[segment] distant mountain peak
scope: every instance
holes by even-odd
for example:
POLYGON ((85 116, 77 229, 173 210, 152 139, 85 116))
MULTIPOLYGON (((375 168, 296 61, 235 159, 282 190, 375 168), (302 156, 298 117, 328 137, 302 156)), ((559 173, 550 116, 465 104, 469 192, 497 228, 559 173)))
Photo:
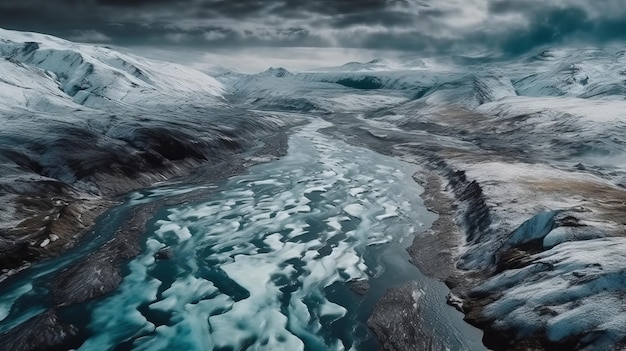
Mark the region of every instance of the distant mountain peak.
POLYGON ((272 67, 261 73, 264 75, 269 76, 279 77, 278 78, 291 76, 293 74, 292 73, 288 71, 288 70, 282 67, 272 67))

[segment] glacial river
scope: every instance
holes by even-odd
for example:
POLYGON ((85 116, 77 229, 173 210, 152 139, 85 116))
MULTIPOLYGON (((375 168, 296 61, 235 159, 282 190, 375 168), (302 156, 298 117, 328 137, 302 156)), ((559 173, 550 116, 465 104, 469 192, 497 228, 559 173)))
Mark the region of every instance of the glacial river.
MULTIPOLYGON (((315 120, 297 131, 290 137, 288 154, 281 159, 251 167, 245 174, 205 186, 215 188, 207 199, 159 209, 148 223, 142 253, 123 267, 124 279, 117 290, 82 306, 76 316, 66 313, 89 336, 78 350, 316 350, 375 350, 378 344, 365 323, 375 304, 387 289, 411 283, 415 286, 415 304, 434 344, 449 350, 482 350, 481 333, 461 320, 463 316, 445 303, 447 290, 444 284, 424 276, 409 262, 405 247, 432 224, 436 216, 426 210, 420 197, 421 189, 412 179, 414 166, 366 149, 352 146, 317 131, 330 123, 315 120), (350 282, 365 280, 371 285, 366 295, 360 296, 350 290, 350 282), (156 259, 165 248, 169 258, 156 259)), ((99 245, 96 240, 60 258, 37 265, 21 279, 0 290, 0 332, 5 331, 46 309, 50 293, 44 282, 53 274, 99 245)), ((195 189, 182 185, 143 190, 130 194, 125 203, 109 212, 107 221, 100 221, 92 238, 106 238, 116 231, 116 216, 127 214, 129 208, 195 189)))

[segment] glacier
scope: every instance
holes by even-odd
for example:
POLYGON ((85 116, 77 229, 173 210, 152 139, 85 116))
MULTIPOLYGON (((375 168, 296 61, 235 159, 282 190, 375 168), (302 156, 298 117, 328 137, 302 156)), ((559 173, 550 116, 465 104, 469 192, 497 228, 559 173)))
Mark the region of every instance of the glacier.
MULTIPOLYGON (((95 219, 127 192, 178 177, 227 178, 256 163, 270 161, 285 154, 286 131, 314 117, 326 121, 320 133, 416 165, 414 179, 423 185, 425 204, 439 216, 430 229, 417 234, 408 252, 420 270, 446 283, 452 289, 448 300, 464 313, 466 321, 483 329, 485 347, 496 350, 558 349, 617 350, 626 347, 626 310, 624 306, 626 247, 624 214, 626 210, 626 84, 626 55, 621 48, 548 48, 524 57, 504 59, 454 57, 381 59, 295 73, 276 66, 258 74, 226 72, 212 76, 180 65, 150 60, 102 47, 73 43, 46 35, 0 30, 0 121, 0 259, 3 280, 9 280, 40 260, 60 256, 83 237, 95 219)), ((411 316, 394 326, 386 325, 385 304, 375 311, 370 325, 382 341, 393 339, 396 349, 410 349, 411 316)), ((415 288, 391 290, 381 301, 417 301, 415 288)), ((351 217, 364 216, 362 205, 346 203, 340 209, 351 217)), ((393 218, 399 204, 386 204, 386 211, 374 217, 378 222, 393 218)), ((121 278, 115 282, 95 281, 92 290, 114 291, 121 278)), ((62 328, 55 315, 43 314, 38 323, 62 328)), ((162 222, 162 232, 173 231, 184 241, 191 234, 162 222)), ((176 301, 163 300, 152 307, 158 308, 181 308, 176 301)), ((116 256, 116 264, 139 254, 131 249, 116 256)), ((96 295, 76 296, 68 292, 67 301, 84 301, 96 295)), ((204 293, 213 290, 191 280, 189 284, 204 293)), ((365 190, 362 183, 348 194, 359 197, 365 190)), ((291 208, 284 216, 309 210, 306 206, 291 208)), ((389 178, 382 170, 378 188, 389 178)), ((93 257, 108 257, 108 252, 96 252, 93 257)), ((267 245, 281 246, 268 237, 267 245)), ((10 313, 1 305, 0 316, 10 313)), ((327 225, 341 226, 340 219, 327 225)), ((172 331, 160 328, 163 336, 172 331)), ((68 288, 81 282, 69 281, 68 288)))
MULTIPOLYGON (((218 78, 239 102, 258 108, 298 108, 321 114, 336 124, 328 133, 423 166, 423 172, 415 177, 422 180, 432 174, 442 180, 438 190, 448 195, 432 209, 449 217, 450 224, 441 226, 456 233, 453 238, 437 233, 445 243, 439 250, 455 265, 454 272, 446 275, 416 257, 422 268, 447 281, 461 301, 468 320, 486 330, 485 343, 489 348, 513 350, 565 348, 586 349, 620 349, 626 342, 623 305, 624 235, 624 135, 626 102, 623 95, 625 58, 622 49, 562 49, 547 49, 535 55, 513 60, 463 62, 443 59, 436 65, 380 60, 306 72, 291 72, 275 68, 259 74, 233 78, 228 74, 218 78)), ((428 248, 418 248, 437 240, 417 237, 414 251, 428 256, 428 248)))

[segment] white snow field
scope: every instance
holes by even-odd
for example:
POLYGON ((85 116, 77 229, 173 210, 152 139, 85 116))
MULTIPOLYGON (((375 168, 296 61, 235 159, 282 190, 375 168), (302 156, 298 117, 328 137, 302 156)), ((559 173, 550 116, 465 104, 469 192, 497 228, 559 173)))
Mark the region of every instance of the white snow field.
POLYGON ((2 108, 12 107, 29 108, 38 111, 48 112, 57 105, 78 108, 75 104, 96 108, 105 108, 111 104, 151 107, 156 105, 206 103, 207 99, 215 103, 222 100, 223 86, 209 75, 180 65, 152 60, 128 54, 123 54, 104 47, 79 44, 42 34, 11 31, 0 29, 0 55, 5 58, 0 64, 1 79, 0 100, 2 108))

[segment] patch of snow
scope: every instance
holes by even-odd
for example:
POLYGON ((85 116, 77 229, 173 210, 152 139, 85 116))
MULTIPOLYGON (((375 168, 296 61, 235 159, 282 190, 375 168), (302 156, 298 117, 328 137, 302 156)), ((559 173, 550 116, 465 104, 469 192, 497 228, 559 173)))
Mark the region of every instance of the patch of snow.
POLYGON ((363 213, 365 209, 362 204, 351 204, 344 207, 343 210, 350 215, 354 217, 360 217, 363 213))
POLYGON ((522 333, 545 326, 548 337, 555 342, 562 341, 570 337, 578 337, 582 334, 597 333, 598 338, 587 339, 585 350, 602 349, 626 337, 626 307, 623 303, 623 292, 626 287, 626 276, 623 263, 626 259, 626 238, 603 238, 597 239, 562 243, 551 249, 533 256, 533 261, 529 266, 516 270, 510 270, 489 279, 476 290, 502 292, 502 297, 486 307, 485 313, 488 317, 498 319, 500 324, 518 327, 522 333))

